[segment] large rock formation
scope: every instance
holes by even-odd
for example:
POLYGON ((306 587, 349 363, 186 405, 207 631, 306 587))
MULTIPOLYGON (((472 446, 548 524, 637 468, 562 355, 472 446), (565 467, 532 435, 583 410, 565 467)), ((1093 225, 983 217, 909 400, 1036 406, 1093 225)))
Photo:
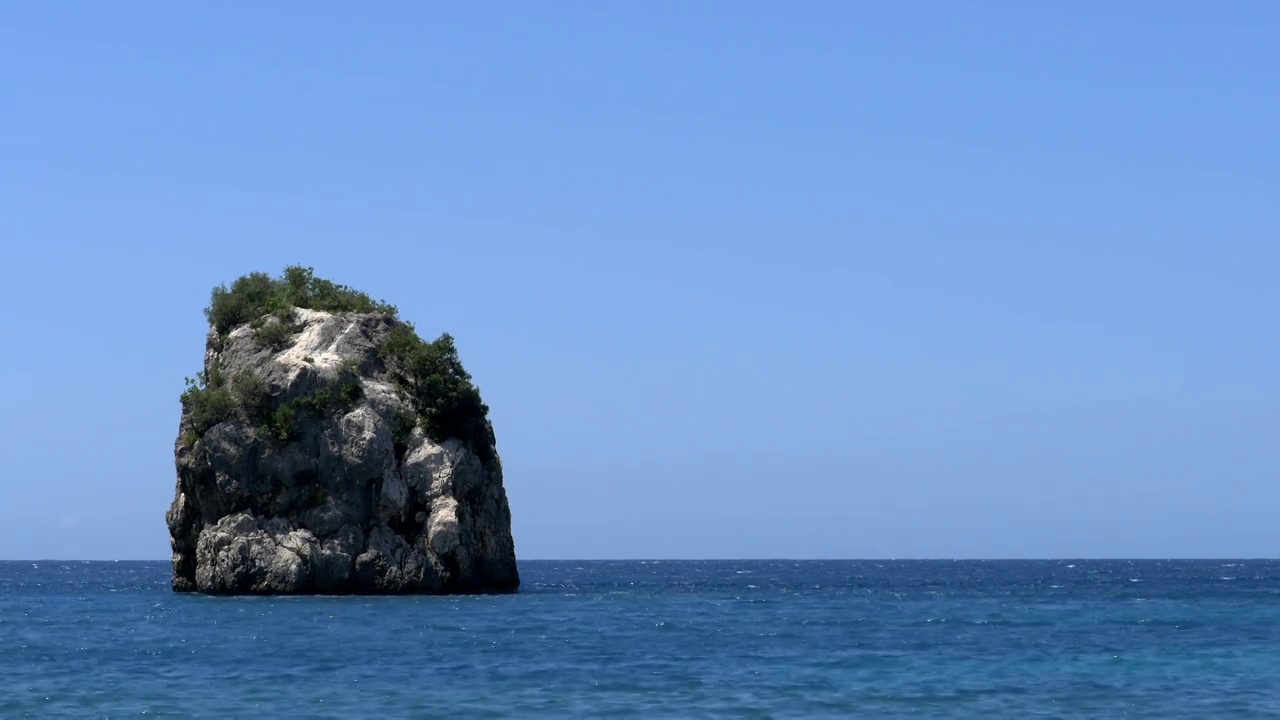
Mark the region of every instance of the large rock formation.
POLYGON ((509 509, 491 427, 481 412, 471 437, 431 437, 432 392, 441 392, 435 376, 414 375, 387 352, 389 338, 413 330, 389 312, 331 312, 277 308, 275 314, 208 333, 204 372, 187 393, 176 447, 177 489, 167 520, 171 535, 174 590, 222 594, 511 592, 519 586, 509 509))

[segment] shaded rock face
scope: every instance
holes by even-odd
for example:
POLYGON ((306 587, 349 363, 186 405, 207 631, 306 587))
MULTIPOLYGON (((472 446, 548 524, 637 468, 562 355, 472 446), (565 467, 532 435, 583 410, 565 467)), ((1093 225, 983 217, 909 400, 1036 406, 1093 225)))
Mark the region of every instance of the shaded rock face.
POLYGON ((519 586, 510 515, 491 427, 488 432, 489 446, 479 453, 459 440, 431 441, 423 430, 408 396, 393 383, 378 351, 397 321, 383 314, 328 313, 303 309, 295 310, 296 334, 277 347, 264 347, 247 324, 220 338, 211 332, 204 361, 207 375, 217 369, 227 377, 257 376, 265 387, 268 408, 291 404, 312 409, 297 414, 290 436, 283 440, 258 416, 240 410, 195 438, 190 412, 184 411, 175 450, 177 477, 176 496, 167 515, 173 553, 173 586, 176 591, 221 594, 388 593, 512 592, 519 586), (304 404, 344 375, 359 391, 319 409, 304 404))

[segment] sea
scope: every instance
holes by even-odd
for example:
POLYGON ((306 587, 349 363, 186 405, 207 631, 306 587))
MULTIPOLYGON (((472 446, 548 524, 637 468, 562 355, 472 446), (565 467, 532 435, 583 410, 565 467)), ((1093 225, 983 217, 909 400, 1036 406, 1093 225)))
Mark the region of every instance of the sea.
POLYGON ((0 562, 0 718, 572 718, 1247 718, 1280 717, 1280 560, 812 561, 522 561, 522 592, 503 596, 224 598, 171 593, 167 562, 0 562))

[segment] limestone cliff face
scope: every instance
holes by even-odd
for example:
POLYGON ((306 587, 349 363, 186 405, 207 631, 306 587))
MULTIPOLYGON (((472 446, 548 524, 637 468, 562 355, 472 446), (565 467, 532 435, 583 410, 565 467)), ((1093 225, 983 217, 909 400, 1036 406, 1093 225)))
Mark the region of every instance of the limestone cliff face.
POLYGON ((519 585, 510 514, 491 426, 485 421, 481 440, 429 439, 412 401, 379 351, 399 322, 385 313, 330 313, 296 308, 289 329, 271 345, 264 344, 262 330, 244 323, 221 336, 211 331, 206 349, 205 378, 220 394, 210 410, 185 404, 175 449, 178 487, 166 520, 172 537, 174 590, 220 594, 387 593, 513 592, 519 585))

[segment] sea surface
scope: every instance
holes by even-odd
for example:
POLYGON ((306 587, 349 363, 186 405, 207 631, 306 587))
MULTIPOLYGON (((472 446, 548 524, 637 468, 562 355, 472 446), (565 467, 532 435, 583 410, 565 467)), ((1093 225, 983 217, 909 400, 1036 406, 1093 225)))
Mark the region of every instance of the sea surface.
POLYGON ((1280 717, 1280 562, 1276 561, 710 561, 522 562, 523 591, 511 596, 402 597, 215 598, 171 593, 166 562, 0 562, 0 718, 250 717, 345 718, 655 717, 1210 718, 1280 717))

